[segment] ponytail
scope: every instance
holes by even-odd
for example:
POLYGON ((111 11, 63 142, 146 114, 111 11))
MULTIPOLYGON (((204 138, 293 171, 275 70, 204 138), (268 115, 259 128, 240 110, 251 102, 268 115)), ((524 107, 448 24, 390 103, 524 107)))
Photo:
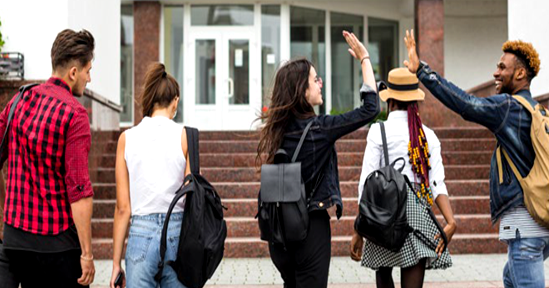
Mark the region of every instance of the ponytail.
POLYGON ((166 73, 164 64, 160 63, 154 63, 150 65, 145 77, 145 82, 143 88, 143 92, 141 96, 141 104, 143 116, 151 116, 156 105, 163 108, 168 106, 172 102, 174 98, 180 96, 180 87, 174 77, 167 73, 166 73))

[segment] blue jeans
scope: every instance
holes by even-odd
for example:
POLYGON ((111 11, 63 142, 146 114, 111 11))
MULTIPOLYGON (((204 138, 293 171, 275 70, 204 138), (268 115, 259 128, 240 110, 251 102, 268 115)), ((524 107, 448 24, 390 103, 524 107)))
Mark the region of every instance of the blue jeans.
MULTIPOLYGON (((186 288, 178 280, 175 272, 170 265, 165 265, 160 283, 156 282, 154 277, 158 270, 158 264, 160 261, 160 256, 159 252, 161 233, 166 216, 166 214, 151 214, 149 215, 140 215, 132 216, 125 258, 126 266, 126 284, 128 288, 165 287, 169 288, 173 287, 182 288, 186 288)), ((181 226, 183 218, 183 213, 176 213, 171 215, 167 235, 167 249, 165 258, 165 262, 175 260, 177 252, 179 241, 181 226)))
POLYGON ((520 234, 517 230, 517 238, 508 241, 508 261, 504 268, 503 275, 503 280, 505 288, 545 288, 544 264, 544 260, 549 257, 549 237, 533 238, 520 238, 520 234))

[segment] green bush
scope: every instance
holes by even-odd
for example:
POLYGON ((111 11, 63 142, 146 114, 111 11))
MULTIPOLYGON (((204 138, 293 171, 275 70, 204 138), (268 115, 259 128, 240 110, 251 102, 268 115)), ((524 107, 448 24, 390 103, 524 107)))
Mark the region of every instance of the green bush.
POLYGON ((387 120, 388 115, 386 110, 382 110, 375 119, 371 122, 370 122, 369 126, 370 126, 374 123, 379 122, 377 121, 382 121, 382 122, 387 120))
MULTIPOLYGON (((4 46, 5 42, 4 42, 2 33, 0 30, 0 51, 2 51, 2 47, 4 46)), ((1 20, 0 22, 0 28, 1 26, 1 20)))

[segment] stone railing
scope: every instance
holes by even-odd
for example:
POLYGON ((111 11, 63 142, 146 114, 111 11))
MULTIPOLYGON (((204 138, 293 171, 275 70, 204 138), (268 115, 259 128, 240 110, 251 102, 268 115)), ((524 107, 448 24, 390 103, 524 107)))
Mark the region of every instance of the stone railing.
MULTIPOLYGON (((496 94, 494 80, 491 80, 476 86, 466 91, 469 93, 479 97, 485 97, 496 94)), ((549 93, 545 94, 544 94, 537 96, 533 96, 535 97, 533 98, 546 107, 549 107, 549 93)))
POLYGON ((494 80, 491 80, 484 83, 478 85, 466 91, 466 92, 474 95, 478 97, 487 97, 495 94, 496 93, 494 80))
MULTIPOLYGON (((119 115, 122 110, 121 106, 98 94, 86 88, 83 97, 77 97, 77 99, 87 110, 90 122, 91 129, 96 131, 101 130, 119 130, 119 115)), ((17 92, 20 86, 32 83, 44 83, 44 80, 0 80, 0 112, 17 92)))
POLYGON ((547 108, 549 109, 549 93, 545 94, 535 97, 535 101, 536 100, 547 108))

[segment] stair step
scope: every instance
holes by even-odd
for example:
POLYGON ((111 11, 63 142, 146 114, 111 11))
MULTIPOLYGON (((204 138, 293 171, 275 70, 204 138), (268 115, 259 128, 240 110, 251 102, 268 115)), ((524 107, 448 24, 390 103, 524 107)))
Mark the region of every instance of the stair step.
MULTIPOLYGON (((485 214, 489 212, 489 196, 451 196, 450 201, 454 214, 485 214)), ((257 212, 257 199, 224 199, 223 204, 229 209, 224 212, 224 217, 254 217, 257 212)), ((113 218, 116 200, 94 200, 93 217, 96 219, 113 218)), ((356 216, 358 212, 358 198, 343 198, 343 216, 356 216)), ((436 205, 432 208, 435 214, 440 214, 436 205)), ((331 216, 335 216, 334 208, 329 210, 331 216)))
MULTIPOLYGON (((497 234, 463 234, 454 236, 449 246, 450 254, 477 254, 504 253, 507 249, 506 245, 500 241, 497 234)), ((256 238, 227 238, 225 245, 225 257, 230 258, 259 257, 269 257, 268 247, 266 242, 256 238)), ((332 256, 349 256, 349 254, 351 236, 332 236, 332 246, 331 248, 332 256)))
MULTIPOLYGON (((479 126, 474 126, 472 127, 431 127, 439 139, 456 138, 489 138, 493 137, 492 133, 486 128, 479 126)), ((200 140, 236 140, 238 139, 242 140, 259 139, 259 135, 257 131, 202 131, 200 134, 200 140)), ((368 128, 361 128, 343 137, 342 139, 366 139, 368 128)))
POLYGON ((117 141, 122 131, 92 131, 91 136, 92 145, 95 142, 116 141, 117 141))
MULTIPOLYGON (((220 168, 201 168, 202 175, 211 182, 256 182, 260 181, 260 174, 255 167, 239 167, 235 168, 231 167, 222 167, 220 168)), ((452 180, 469 179, 489 179, 489 175, 490 165, 445 165, 445 173, 446 179, 452 180)), ((340 181, 358 181, 359 179, 362 168, 354 166, 341 166, 338 168, 340 181)), ((100 173, 98 177, 107 177, 105 179, 101 178, 102 182, 107 182, 110 176, 99 170, 100 173)))
MULTIPOLYGON (((201 166, 205 168, 240 167, 250 168, 251 167, 256 167, 256 153, 203 153, 200 157, 201 166)), ((491 162, 492 151, 455 151, 451 152, 442 152, 443 164, 448 165, 486 164, 491 162)), ((338 163, 339 167, 350 166, 362 167, 363 161, 363 152, 342 152, 338 154, 338 163)), ((94 161, 94 167, 101 168, 115 168, 116 154, 104 153, 103 155, 90 157, 90 162, 94 161)))
MULTIPOLYGON (((461 234, 454 236, 449 246, 450 254, 482 254, 505 253, 508 249, 503 242, 499 241, 498 234, 461 234)), ((267 242, 263 241, 256 237, 242 237, 234 238, 226 238, 224 258, 248 258, 269 257, 267 242)), ((96 259, 112 259, 112 239, 108 238, 94 238, 92 241, 93 252, 96 259)), ((349 256, 351 236, 332 236, 332 246, 331 248, 332 256, 349 256)))
MULTIPOLYGON (((200 140, 200 153, 252 153, 257 152, 258 140, 200 140)), ((496 142, 494 138, 479 138, 475 139, 467 138, 457 138, 453 139, 440 139, 442 151, 489 151, 494 149, 496 142)), ((347 140, 343 139, 336 142, 336 151, 355 152, 363 152, 366 146, 366 140, 357 140, 353 139, 347 140)))
MULTIPOLYGON (((204 153, 200 155, 201 167, 217 168, 222 167, 256 167, 256 153, 204 153)), ((484 164, 489 163, 492 155, 492 151, 451 151, 451 152, 442 152, 443 164, 448 165, 484 164)), ((338 155, 338 164, 340 167, 345 166, 353 166, 362 167, 364 154, 363 152, 340 152, 338 155)), ((113 168, 115 155, 105 155, 102 163, 112 163, 113 168)), ((102 167, 107 168, 104 164, 102 167)))
MULTIPOLYGON (((222 199, 245 198, 257 199, 258 192, 260 188, 260 183, 258 182, 235 183, 231 182, 213 182, 212 185, 216 188, 222 199)), ((489 180, 446 180, 445 182, 450 196, 484 196, 489 195, 489 180)), ((94 199, 116 199, 116 185, 113 183, 93 183, 94 199)), ((357 193, 358 181, 340 181, 340 186, 342 197, 357 197, 357 193)))
MULTIPOLYGON (((457 235, 464 234, 475 234, 498 233, 498 225, 491 225, 490 215, 455 215, 456 222, 458 227, 457 235)), ((225 219, 228 227, 228 237, 260 237, 257 219, 250 217, 229 217, 225 219)), ((339 236, 352 235, 354 228, 355 216, 344 216, 338 220, 335 217, 331 219, 331 227, 332 235, 339 236)), ((92 235, 96 238, 112 238, 113 221, 112 217, 105 219, 92 219, 92 235)), ((441 225, 445 225, 444 219, 440 214, 437 217, 441 225)))

